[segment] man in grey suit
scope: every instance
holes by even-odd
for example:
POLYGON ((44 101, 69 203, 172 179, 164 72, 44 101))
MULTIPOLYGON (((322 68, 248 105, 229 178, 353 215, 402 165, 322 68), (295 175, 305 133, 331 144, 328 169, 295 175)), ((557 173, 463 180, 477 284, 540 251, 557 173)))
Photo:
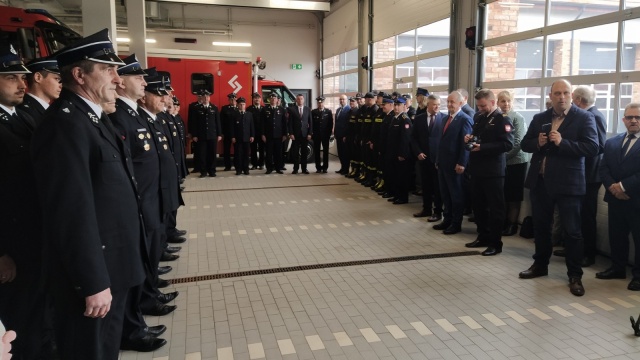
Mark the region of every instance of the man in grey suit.
POLYGON ((637 139, 640 135, 640 103, 630 103, 625 109, 623 121, 627 131, 610 139, 606 143, 602 160, 600 164, 600 175, 607 190, 604 199, 608 204, 608 225, 612 264, 610 268, 595 275, 600 279, 626 279, 626 266, 629 255, 629 233, 632 234, 635 246, 634 263, 632 270, 633 280, 628 284, 628 289, 634 291, 640 291, 640 224, 637 215, 640 210, 640 143, 637 139))
POLYGON ((521 143, 522 150, 533 154, 529 171, 524 186, 529 188, 534 222, 535 244, 534 265, 519 274, 520 278, 527 279, 547 275, 549 259, 552 252, 551 229, 554 209, 557 205, 565 236, 566 262, 570 291, 574 296, 583 296, 585 291, 581 281, 583 272, 581 266, 583 251, 583 241, 581 227, 581 206, 586 190, 584 158, 595 156, 598 152, 598 138, 593 114, 585 111, 571 104, 571 84, 565 80, 557 80, 552 85, 549 96, 553 104, 552 108, 535 115, 527 132, 521 143))

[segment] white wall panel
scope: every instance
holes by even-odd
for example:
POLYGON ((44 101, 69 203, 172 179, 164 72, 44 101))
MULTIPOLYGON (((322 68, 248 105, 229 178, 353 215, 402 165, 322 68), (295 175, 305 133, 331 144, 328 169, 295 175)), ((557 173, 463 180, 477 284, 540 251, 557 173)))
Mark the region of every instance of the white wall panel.
POLYGON ((324 40, 324 53, 322 57, 326 58, 355 49, 358 45, 358 0, 349 0, 347 3, 325 17, 324 22, 323 36, 324 40))
POLYGON ((450 0, 374 0, 374 20, 373 41, 379 41, 423 26, 443 19, 449 17, 450 13, 450 0))

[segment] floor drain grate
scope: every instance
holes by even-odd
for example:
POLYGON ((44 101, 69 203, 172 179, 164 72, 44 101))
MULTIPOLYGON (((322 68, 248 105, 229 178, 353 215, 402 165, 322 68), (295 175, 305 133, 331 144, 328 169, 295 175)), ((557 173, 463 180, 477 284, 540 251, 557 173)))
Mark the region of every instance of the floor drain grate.
POLYGON ((246 276, 279 273, 308 270, 329 268, 364 265, 396 262, 431 259, 456 257, 467 256, 480 255, 479 251, 467 251, 461 252, 419 255, 388 258, 341 262, 285 267, 268 269, 243 271, 228 273, 215 274, 181 278, 168 280, 171 284, 176 284, 221 279, 240 277, 246 276))
POLYGON ((291 188, 302 187, 306 188, 313 187, 334 186, 338 186, 349 185, 349 183, 325 183, 321 184, 315 184, 299 185, 277 186, 266 186, 247 188, 243 188, 231 189, 227 188, 213 189, 191 190, 185 190, 181 193, 194 193, 209 192, 232 191, 258 190, 273 189, 285 188, 286 189, 291 188))

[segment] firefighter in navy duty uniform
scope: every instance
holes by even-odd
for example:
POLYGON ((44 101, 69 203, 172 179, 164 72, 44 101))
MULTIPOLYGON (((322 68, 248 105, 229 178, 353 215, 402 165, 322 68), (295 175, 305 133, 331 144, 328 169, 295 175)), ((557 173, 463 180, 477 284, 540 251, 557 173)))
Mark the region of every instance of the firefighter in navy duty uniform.
POLYGON ((287 130, 287 126, 284 107, 277 105, 279 97, 275 92, 270 95, 270 105, 263 107, 261 115, 264 125, 262 139, 266 145, 266 155, 265 159, 266 175, 275 171, 280 174, 284 173, 280 170, 284 167, 283 160, 283 142, 288 135, 287 130))
POLYGON ((202 178, 208 175, 212 177, 216 177, 216 160, 217 144, 222 138, 220 116, 217 107, 209 102, 211 94, 206 90, 202 90, 201 94, 203 98, 203 102, 194 105, 190 116, 188 127, 192 139, 196 144, 196 149, 200 163, 198 167, 200 170, 200 177, 202 178))
POLYGON ((250 144, 253 143, 255 134, 253 117, 251 113, 246 111, 246 102, 245 98, 241 97, 237 99, 238 111, 234 118, 231 135, 231 139, 234 146, 234 164, 236 171, 236 175, 240 175, 242 173, 249 176, 249 160, 250 144))
POLYGON ((108 29, 104 29, 67 47, 57 55, 63 81, 62 93, 49 109, 43 122, 34 135, 32 143, 32 154, 36 179, 36 188, 44 216, 44 245, 48 258, 48 272, 54 303, 54 326, 60 358, 74 360, 89 359, 112 360, 118 359, 125 302, 131 288, 141 284, 145 277, 142 252, 146 250, 140 208, 140 198, 129 152, 107 115, 103 113, 100 104, 115 101, 115 88, 120 81, 115 66, 123 64, 114 52, 108 36, 108 29))
POLYGON ((388 199, 394 204, 406 204, 408 200, 409 185, 411 180, 410 176, 411 172, 411 160, 410 137, 412 130, 411 120, 406 113, 405 99, 402 97, 396 97, 394 104, 394 116, 389 128, 386 149, 386 159, 390 166, 390 170, 392 173, 392 186, 391 190, 395 197, 388 199))
POLYGON ((315 158, 316 173, 327 173, 329 163, 328 159, 329 155, 329 144, 333 129, 333 116, 332 111, 324 107, 324 97, 321 96, 316 98, 318 104, 318 108, 312 110, 313 140, 313 146, 315 158), (320 155, 321 146, 322 148, 322 158, 320 155))
POLYGON ((513 126, 509 118, 501 113, 496 104, 496 98, 492 91, 482 88, 475 96, 478 111, 474 117, 473 133, 465 136, 466 149, 470 151, 468 168, 471 178, 474 211, 478 233, 477 239, 473 242, 466 244, 467 247, 480 247, 487 246, 486 250, 482 252, 482 256, 491 256, 502 252, 502 243, 501 239, 505 216, 504 199, 504 181, 506 166, 506 153, 513 148, 513 126))
POLYGON ((254 140, 251 144, 251 170, 257 169, 262 171, 265 161, 265 143, 262 139, 264 122, 262 120, 261 115, 262 111, 261 100, 261 95, 255 91, 252 96, 252 106, 247 107, 246 111, 252 114, 254 126, 254 140))
POLYGON ((220 112, 220 118, 223 140, 223 147, 224 171, 231 170, 232 163, 231 160, 231 150, 232 146, 231 133, 234 119, 238 111, 236 104, 236 93, 231 93, 227 95, 229 103, 221 107, 220 112))
POLYGON ((27 113, 39 124, 44 116, 45 111, 50 105, 50 103, 59 97, 62 86, 57 61, 54 56, 44 58, 34 59, 26 65, 27 69, 32 72, 26 77, 29 92, 24 96, 24 100, 18 107, 27 113))

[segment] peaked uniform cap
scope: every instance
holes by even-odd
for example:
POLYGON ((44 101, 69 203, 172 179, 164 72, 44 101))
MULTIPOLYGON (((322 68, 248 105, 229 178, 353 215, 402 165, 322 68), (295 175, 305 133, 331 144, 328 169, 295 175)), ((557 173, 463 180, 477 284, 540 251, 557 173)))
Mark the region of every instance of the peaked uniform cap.
POLYGON ((111 39, 109 37, 108 30, 106 28, 96 33, 88 36, 71 45, 64 48, 56 54, 59 66, 62 67, 73 64, 83 60, 87 60, 95 62, 113 65, 124 65, 122 61, 115 53, 111 39))

